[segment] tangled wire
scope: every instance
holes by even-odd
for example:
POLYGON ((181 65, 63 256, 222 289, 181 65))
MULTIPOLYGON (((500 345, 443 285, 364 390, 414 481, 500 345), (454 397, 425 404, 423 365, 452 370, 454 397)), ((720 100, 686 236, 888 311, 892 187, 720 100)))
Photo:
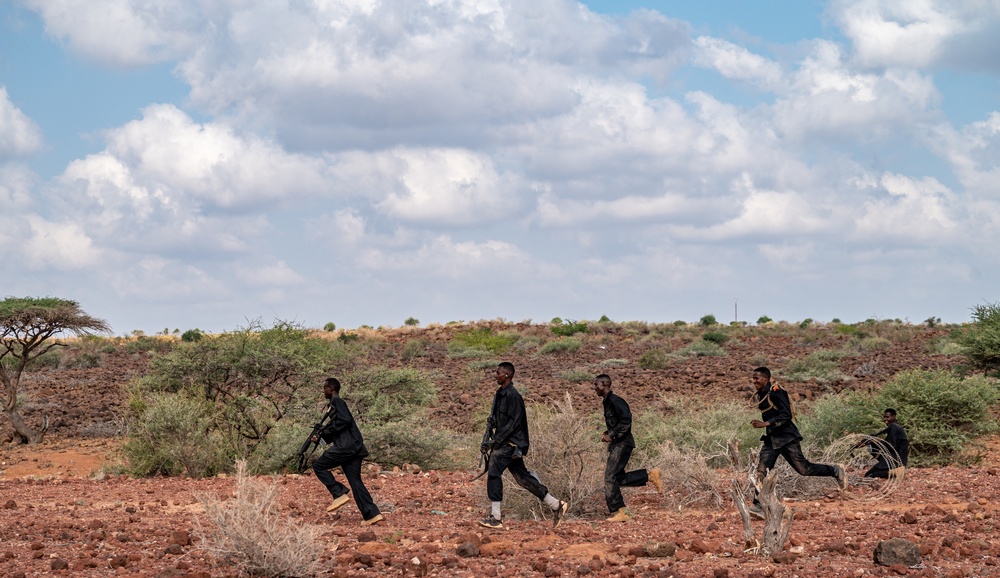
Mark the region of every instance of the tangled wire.
POLYGON ((885 499, 898 488, 903 478, 903 464, 896 450, 882 438, 861 434, 851 434, 834 441, 824 452, 822 460, 826 463, 834 463, 843 465, 847 469, 850 489, 842 495, 847 499, 859 501, 880 501, 885 499), (880 457, 886 463, 889 470, 889 478, 865 478, 863 474, 874 465, 880 457))

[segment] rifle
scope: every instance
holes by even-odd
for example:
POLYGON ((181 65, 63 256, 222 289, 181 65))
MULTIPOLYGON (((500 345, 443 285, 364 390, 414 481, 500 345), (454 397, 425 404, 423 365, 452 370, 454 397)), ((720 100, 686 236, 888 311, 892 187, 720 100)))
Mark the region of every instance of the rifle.
POLYGON ((307 462, 319 444, 319 438, 314 442, 312 438, 319 435, 327 424, 333 413, 332 407, 314 426, 311 432, 302 445, 296 455, 298 462, 297 469, 300 474, 305 471, 307 462))
POLYGON ((483 470, 471 481, 476 481, 488 472, 491 455, 493 451, 493 447, 492 440, 495 428, 493 412, 495 408, 495 397, 493 406, 492 404, 490 414, 487 419, 487 423, 480 447, 481 451, 479 462, 479 467, 483 470), (490 447, 487 451, 482 451, 484 446, 490 447))

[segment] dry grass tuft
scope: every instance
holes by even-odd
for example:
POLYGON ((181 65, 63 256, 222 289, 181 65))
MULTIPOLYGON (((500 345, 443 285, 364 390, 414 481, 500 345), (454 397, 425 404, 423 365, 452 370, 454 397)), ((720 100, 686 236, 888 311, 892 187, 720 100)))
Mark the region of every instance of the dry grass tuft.
POLYGON ((318 555, 324 548, 317 542, 318 530, 315 526, 295 523, 276 511, 276 499, 280 490, 276 483, 257 480, 247 475, 245 462, 239 461, 236 473, 236 493, 231 499, 223 500, 213 496, 202 498, 206 516, 215 526, 215 531, 207 532, 199 525, 203 548, 223 563, 234 566, 242 573, 252 576, 275 577, 302 577, 315 576, 319 570, 318 555))

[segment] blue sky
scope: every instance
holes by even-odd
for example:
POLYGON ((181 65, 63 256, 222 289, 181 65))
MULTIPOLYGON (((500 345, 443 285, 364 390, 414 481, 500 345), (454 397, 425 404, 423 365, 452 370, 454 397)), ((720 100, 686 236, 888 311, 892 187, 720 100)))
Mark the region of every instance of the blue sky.
POLYGON ((281 318, 313 326, 399 325, 410 316, 426 323, 486 319, 533 319, 696 320, 708 313, 730 322, 736 300, 740 319, 886 319, 967 321, 972 305, 999 300, 1000 98, 997 28, 1000 5, 924 0, 649 2, 343 0, 338 2, 71 0, 8 0, 0 4, 0 284, 3 295, 52 295, 78 300, 87 311, 108 320, 117 333, 197 327, 214 332, 281 318))

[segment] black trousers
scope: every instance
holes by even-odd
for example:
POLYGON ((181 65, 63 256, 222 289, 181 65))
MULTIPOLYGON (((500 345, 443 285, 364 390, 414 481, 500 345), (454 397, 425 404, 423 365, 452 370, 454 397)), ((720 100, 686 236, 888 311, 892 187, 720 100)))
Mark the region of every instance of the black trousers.
POLYGON ((644 486, 648 481, 647 471, 643 469, 626 472, 625 469, 632 453, 633 448, 624 444, 610 444, 604 476, 604 486, 606 502, 610 512, 615 512, 625 506, 621 487, 644 486))
POLYGON ((548 493, 547 487, 536 477, 529 472, 523 462, 522 458, 512 458, 515 447, 508 444, 494 450, 491 456, 487 476, 487 494, 490 502, 500 502, 503 498, 503 486, 502 475, 504 471, 509 471, 513 477, 516 483, 527 490, 539 499, 543 499, 548 493))
POLYGON ((343 471, 358 508, 366 521, 381 513, 364 484, 361 475, 362 457, 355 450, 348 450, 330 446, 313 464, 313 469, 318 479, 323 483, 334 498, 338 498, 350 491, 343 484, 336 480, 331 470, 339 466, 343 471))
POLYGON ((830 465, 813 463, 807 460, 803 454, 799 441, 791 442, 778 449, 773 449, 769 441, 765 441, 760 451, 757 469, 758 480, 762 481, 767 472, 773 468, 779 456, 784 457, 794 470, 801 475, 808 476, 826 476, 836 478, 836 469, 830 465))
POLYGON ((882 457, 880 456, 876 464, 869 469, 864 475, 865 478, 889 478, 889 469, 887 461, 882 457))

